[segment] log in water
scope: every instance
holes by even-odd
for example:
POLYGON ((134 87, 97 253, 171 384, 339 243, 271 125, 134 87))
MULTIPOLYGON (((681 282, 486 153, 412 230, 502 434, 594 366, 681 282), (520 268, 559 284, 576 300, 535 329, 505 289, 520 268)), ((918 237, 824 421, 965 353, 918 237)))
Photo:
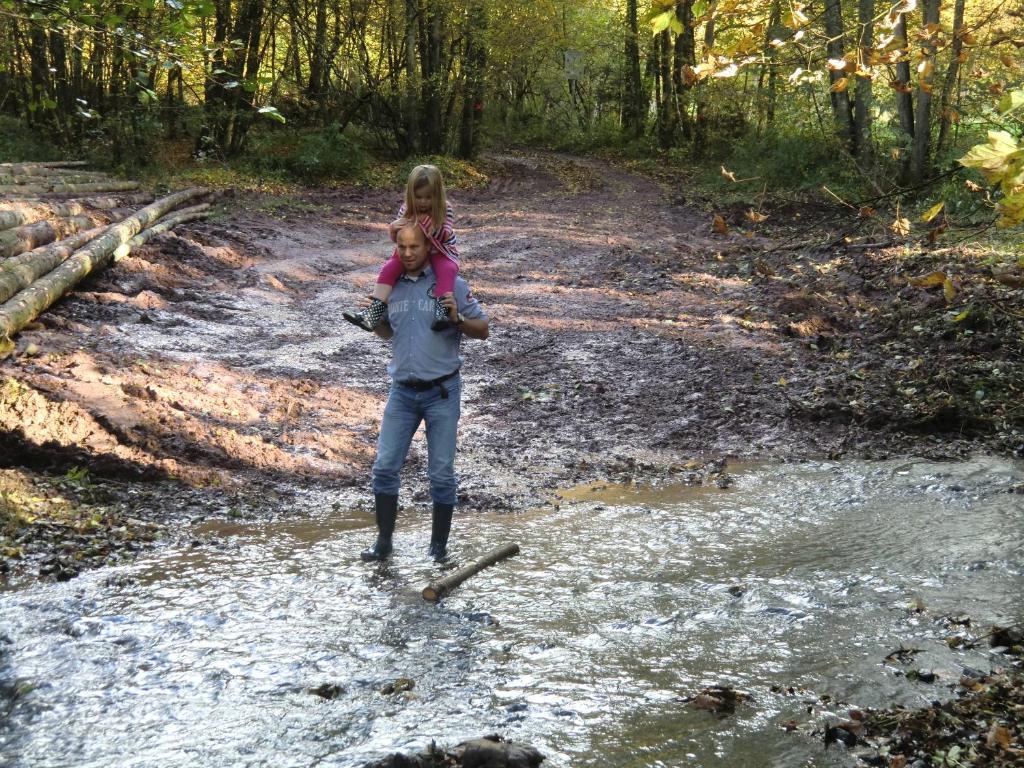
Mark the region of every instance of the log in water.
POLYGON ((491 550, 485 556, 438 581, 430 584, 422 590, 422 598, 431 602, 437 602, 466 580, 480 571, 520 552, 519 544, 510 543, 491 550))

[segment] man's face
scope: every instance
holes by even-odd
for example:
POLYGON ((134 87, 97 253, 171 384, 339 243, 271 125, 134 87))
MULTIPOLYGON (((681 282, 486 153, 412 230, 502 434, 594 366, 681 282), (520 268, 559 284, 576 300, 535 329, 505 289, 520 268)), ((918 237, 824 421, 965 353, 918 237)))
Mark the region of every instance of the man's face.
POLYGON ((408 226, 402 228, 397 235, 396 241, 400 260, 406 272, 416 275, 423 269, 427 262, 429 253, 425 236, 418 226, 408 226))

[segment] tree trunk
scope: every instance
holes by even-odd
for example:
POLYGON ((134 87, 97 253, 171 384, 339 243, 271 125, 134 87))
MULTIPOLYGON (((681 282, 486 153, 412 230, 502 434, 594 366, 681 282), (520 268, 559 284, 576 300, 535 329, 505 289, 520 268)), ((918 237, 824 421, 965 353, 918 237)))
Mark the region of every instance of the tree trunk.
POLYGON ((421 104, 423 111, 422 118, 424 146, 422 148, 427 152, 440 154, 444 152, 441 109, 442 103, 440 88, 441 18, 437 0, 421 0, 420 25, 420 54, 422 99, 421 104))
MULTIPOLYGON (((855 152, 856 148, 853 129, 853 118, 851 101, 848 92, 835 90, 839 81, 846 77, 845 71, 830 71, 830 98, 834 122, 839 136, 850 150, 855 152)), ((832 59, 843 59, 845 54, 845 44, 841 0, 824 0, 823 21, 828 40, 826 46, 828 57, 832 59)))
POLYGON ((49 49, 51 57, 51 65, 54 99, 57 105, 54 118, 58 133, 62 141, 67 142, 70 138, 68 120, 73 113, 73 98, 70 84, 65 42, 63 29, 50 30, 49 39, 49 49))
POLYGON ((135 181, 107 181, 93 183, 67 184, 56 182, 48 184, 18 185, 0 185, 0 194, 34 195, 43 194, 72 194, 98 192, 107 192, 128 191, 138 189, 141 185, 135 181))
POLYGON ((671 33, 667 29, 657 34, 656 43, 658 54, 658 82, 660 86, 657 93, 656 130, 659 146, 664 149, 672 147, 675 142, 675 132, 672 66, 673 45, 670 37, 671 33))
POLYGON ((324 86, 328 67, 327 54, 327 0, 315 0, 315 15, 313 37, 310 55, 310 76, 305 90, 308 98, 315 103, 322 109, 322 103, 324 96, 324 86))
POLYGON ((471 4, 468 12, 465 34, 466 45, 464 63, 465 78, 459 142, 459 157, 470 158, 476 156, 483 111, 486 58, 486 49, 482 39, 488 24, 485 5, 477 0, 471 4))
POLYGON ((230 0, 215 0, 214 34, 210 67, 207 71, 204 87, 204 109, 207 125, 214 144, 223 151, 227 145, 227 141, 230 134, 230 116, 227 103, 224 74, 227 70, 227 52, 231 5, 230 0))
POLYGON ((52 109, 49 105, 51 101, 51 96, 49 64, 47 53, 47 40, 46 31, 36 23, 32 21, 29 35, 30 39, 29 50, 31 81, 31 95, 30 124, 45 126, 47 130, 52 130, 52 109))
MULTIPOLYGON (((873 86, 871 78, 856 76, 853 119, 853 134, 855 153, 860 158, 867 159, 872 155, 871 132, 871 110, 873 102, 873 86)), ((859 35, 857 51, 858 69, 866 67, 873 45, 873 34, 875 0, 858 0, 858 9, 859 35)))
POLYGON ((936 155, 940 154, 945 147, 950 127, 954 123, 951 105, 952 95, 958 79, 963 49, 963 27, 965 7, 965 0, 956 0, 954 7, 954 13, 950 62, 944 80, 940 98, 939 123, 939 130, 935 150, 936 155))
POLYGON ((640 67, 638 17, 637 0, 626 0, 626 33, 624 49, 625 63, 625 74, 623 104, 623 129, 629 137, 638 138, 643 135, 645 118, 645 96, 643 90, 640 67))
POLYGON ((691 89, 690 82, 683 74, 686 67, 694 67, 696 63, 696 52, 694 30, 693 0, 685 0, 676 4, 676 16, 683 25, 683 31, 676 36, 674 48, 673 78, 674 92, 675 119, 684 139, 691 140, 693 135, 693 128, 688 101, 691 89))
POLYGON ((896 37, 903 42, 900 46, 901 60, 895 64, 896 78, 895 82, 896 92, 895 97, 900 126, 906 138, 904 143, 900 148, 900 167, 899 180, 902 185, 909 180, 911 152, 910 147, 913 141, 914 133, 914 112, 911 88, 911 78, 909 56, 909 46, 907 37, 906 16, 904 12, 898 16, 894 31, 896 37))
POLYGON ((10 162, 0 163, 0 171, 7 173, 28 173, 39 172, 40 169, 53 169, 79 167, 83 167, 89 165, 88 161, 82 160, 75 161, 54 161, 32 162, 10 162))
POLYGON ((11 257, 55 241, 67 234, 73 233, 86 228, 93 227, 96 223, 92 217, 86 216, 75 216, 67 219, 60 219, 57 224, 47 221, 41 221, 17 228, 0 232, 0 257, 11 257))
POLYGON ((144 208, 124 221, 110 226, 106 231, 45 276, 38 279, 0 307, 0 340, 9 339, 51 305, 89 273, 107 263, 113 256, 115 250, 157 219, 186 202, 205 194, 206 190, 194 188, 170 195, 144 208))
POLYGON ((764 63, 759 74, 758 87, 762 109, 759 115, 758 126, 758 132, 762 133, 774 125, 777 94, 777 70, 778 64, 776 47, 770 43, 779 36, 778 30, 781 24, 781 9, 780 0, 772 0, 762 53, 764 63))
POLYGON ((39 247, 8 259, 0 264, 0 303, 6 302, 17 293, 61 264, 77 250, 106 231, 109 225, 94 228, 75 234, 56 243, 39 247))
POLYGON ((418 101, 419 84, 417 76, 416 56, 417 46, 417 29, 419 13, 417 0, 404 0, 405 18, 405 68, 406 72, 405 93, 405 115, 408 146, 407 151, 411 153, 416 151, 420 144, 420 133, 419 116, 421 111, 418 101))
POLYGON ((922 63, 925 67, 924 71, 919 70, 913 144, 911 153, 909 181, 913 184, 921 184, 930 168, 931 146, 931 116, 933 72, 936 54, 936 33, 927 31, 929 25, 939 26, 940 0, 923 0, 923 20, 925 39, 923 44, 925 57, 922 63))
MULTIPOLYGON (((699 157, 704 153, 707 143, 709 94, 707 80, 702 80, 695 86, 696 100, 696 111, 694 133, 694 146, 695 154, 699 157)), ((714 46, 716 32, 715 27, 714 2, 709 2, 709 8, 712 13, 711 17, 706 23, 704 33, 704 44, 705 56, 714 46)))
MULTIPOLYGON (((258 75, 260 63, 260 44, 265 6, 265 0, 245 0, 239 12, 238 20, 233 31, 233 40, 242 40, 243 48, 238 53, 232 73, 239 83, 255 83, 258 75)), ((233 114, 233 128, 225 148, 228 154, 233 156, 241 152, 254 115, 251 92, 242 86, 232 89, 231 110, 233 114)))
POLYGON ((14 187, 35 186, 44 186, 58 184, 98 183, 112 181, 106 175, 99 172, 75 174, 49 173, 28 175, 18 174, 0 174, 0 186, 14 187))
POLYGON ((155 236, 166 232, 183 223, 205 218, 210 215, 210 204, 205 203, 174 211, 153 225, 143 230, 126 243, 114 250, 114 261, 119 261, 125 257, 131 249, 143 245, 155 236))
MULTIPOLYGON (((65 202, 48 203, 32 201, 10 201, 0 202, 0 230, 10 229, 50 218, 68 218, 76 216, 87 215, 90 208, 98 208, 102 207, 80 201, 70 200, 65 202)), ((121 206, 120 200, 117 205, 107 205, 107 209, 121 206)))

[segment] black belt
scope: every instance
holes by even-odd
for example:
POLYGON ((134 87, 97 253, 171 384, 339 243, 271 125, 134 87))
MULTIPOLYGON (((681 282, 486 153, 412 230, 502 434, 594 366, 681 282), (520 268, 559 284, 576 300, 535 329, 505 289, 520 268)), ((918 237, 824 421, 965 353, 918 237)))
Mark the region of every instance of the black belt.
POLYGON ((440 387, 442 399, 448 399, 448 390, 443 386, 443 382, 448 381, 460 373, 459 368, 449 374, 430 380, 422 380, 414 379, 398 382, 401 385, 419 391, 427 391, 436 387, 440 387))

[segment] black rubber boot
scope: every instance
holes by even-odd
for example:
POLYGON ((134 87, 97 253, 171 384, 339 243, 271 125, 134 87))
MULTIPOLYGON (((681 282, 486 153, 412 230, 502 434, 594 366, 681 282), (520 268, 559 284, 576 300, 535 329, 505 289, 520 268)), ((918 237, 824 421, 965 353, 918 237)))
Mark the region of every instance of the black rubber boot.
POLYGON ((439 299, 435 298, 434 318, 430 328, 434 331, 441 331, 446 330, 451 327, 451 322, 449 312, 447 308, 439 299))
POLYGON ((440 504, 435 502, 433 506, 431 542, 427 554, 436 562, 442 562, 447 554, 447 544, 450 532, 454 506, 449 504, 440 504))
POLYGON ((387 304, 381 300, 373 298, 369 306, 357 312, 347 311, 343 311, 343 317, 350 322, 370 332, 374 331, 381 321, 387 309, 387 304))
POLYGON ((373 545, 359 554, 363 561, 377 561, 386 559, 392 553, 392 539, 398 512, 398 495, 375 494, 375 513, 378 535, 373 545))

